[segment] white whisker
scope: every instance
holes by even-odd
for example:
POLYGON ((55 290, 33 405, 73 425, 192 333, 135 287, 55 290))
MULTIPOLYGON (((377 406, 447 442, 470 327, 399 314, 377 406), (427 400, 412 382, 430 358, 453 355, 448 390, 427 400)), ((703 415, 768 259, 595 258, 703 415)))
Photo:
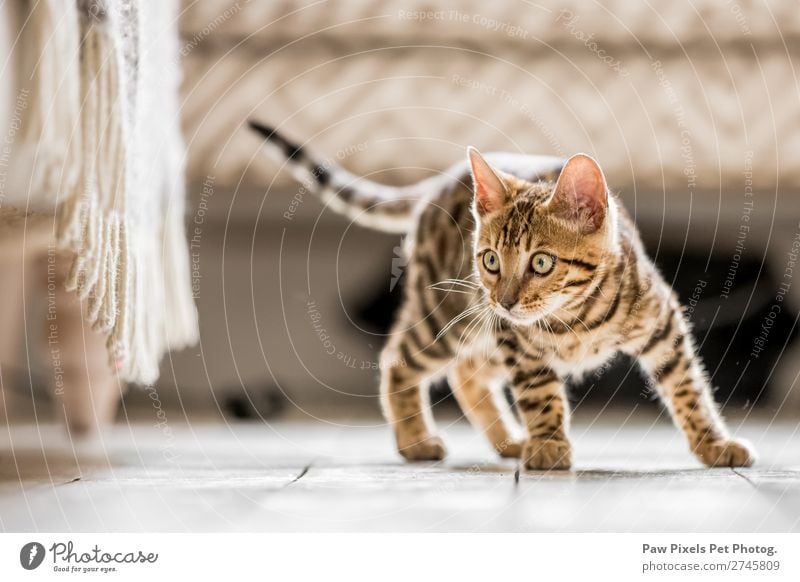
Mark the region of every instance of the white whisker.
POLYGON ((587 332, 590 332, 591 331, 589 327, 587 325, 579 316, 575 315, 573 315, 574 319, 579 323, 585 328, 587 332))
POLYGON ((446 279, 430 284, 429 288, 445 284, 458 285, 472 289, 476 289, 480 287, 480 284, 462 279, 446 279))
POLYGON ((467 295, 473 295, 475 290, 467 290, 448 288, 443 288, 431 285, 427 287, 427 289, 444 292, 449 293, 459 293, 467 295))
POLYGON ((582 342, 582 340, 575 330, 554 313, 548 314, 554 318, 569 331, 574 335, 579 342, 582 342))
POLYGON ((475 313, 483 308, 483 304, 480 303, 469 307, 453 318, 440 330, 436 337, 437 340, 451 329, 452 327, 465 318, 475 313))
POLYGON ((462 334, 455 351, 460 352, 463 346, 467 345, 471 342, 475 332, 480 330, 483 320, 492 312, 488 305, 482 305, 484 309, 477 314, 475 318, 467 327, 462 334))

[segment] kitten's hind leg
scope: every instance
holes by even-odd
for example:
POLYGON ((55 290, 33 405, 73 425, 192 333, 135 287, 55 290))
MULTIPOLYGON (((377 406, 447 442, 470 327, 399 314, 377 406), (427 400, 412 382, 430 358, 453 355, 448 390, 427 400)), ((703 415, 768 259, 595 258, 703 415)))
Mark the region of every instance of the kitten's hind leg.
POLYGON ((435 432, 429 406, 428 380, 442 370, 450 358, 450 352, 437 353, 429 346, 419 346, 414 340, 414 333, 393 334, 381 355, 381 397, 385 416, 394 429, 398 450, 403 457, 410 461, 441 460, 446 456, 446 449, 442 440, 435 432))
POLYGON ((457 360, 448 371, 448 381, 463 412, 473 425, 484 433, 491 444, 500 456, 510 458, 519 458, 521 451, 521 429, 510 413, 510 409, 503 400, 502 385, 504 370, 492 359, 477 355, 457 360))

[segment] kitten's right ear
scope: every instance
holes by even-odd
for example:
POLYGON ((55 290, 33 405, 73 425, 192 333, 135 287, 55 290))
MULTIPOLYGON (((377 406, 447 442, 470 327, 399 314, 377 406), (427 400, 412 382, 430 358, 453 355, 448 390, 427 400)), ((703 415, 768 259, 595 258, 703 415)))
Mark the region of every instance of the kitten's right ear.
POLYGON ((467 151, 473 179, 474 192, 477 211, 482 216, 500 209, 506 202, 508 194, 506 187, 503 181, 474 147, 470 146, 467 151))

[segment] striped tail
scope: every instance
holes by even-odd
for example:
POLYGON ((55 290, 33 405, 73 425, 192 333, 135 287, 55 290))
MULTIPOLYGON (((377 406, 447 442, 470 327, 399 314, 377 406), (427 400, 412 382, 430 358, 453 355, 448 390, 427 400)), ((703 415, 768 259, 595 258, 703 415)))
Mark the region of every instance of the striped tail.
POLYGON ((265 149, 274 159, 287 167, 298 180, 320 197, 323 202, 335 211, 348 217, 363 226, 387 232, 402 233, 408 232, 413 224, 415 208, 420 198, 437 185, 430 179, 405 187, 394 187, 377 183, 354 175, 334 163, 315 159, 300 146, 291 142, 270 127, 251 120, 248 125, 265 139, 265 149))

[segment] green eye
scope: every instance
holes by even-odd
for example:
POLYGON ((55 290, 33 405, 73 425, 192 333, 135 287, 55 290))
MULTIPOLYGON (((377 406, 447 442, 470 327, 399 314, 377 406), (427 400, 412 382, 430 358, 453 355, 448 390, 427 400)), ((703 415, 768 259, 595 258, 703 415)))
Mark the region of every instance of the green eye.
POLYGON ((541 252, 533 255, 531 263, 531 267, 536 274, 543 275, 548 274, 553 268, 555 261, 553 255, 541 252))
POLYGON ((491 250, 487 250, 483 255, 482 261, 484 266, 487 271, 494 274, 499 272, 500 268, 499 258, 497 254, 491 250))

